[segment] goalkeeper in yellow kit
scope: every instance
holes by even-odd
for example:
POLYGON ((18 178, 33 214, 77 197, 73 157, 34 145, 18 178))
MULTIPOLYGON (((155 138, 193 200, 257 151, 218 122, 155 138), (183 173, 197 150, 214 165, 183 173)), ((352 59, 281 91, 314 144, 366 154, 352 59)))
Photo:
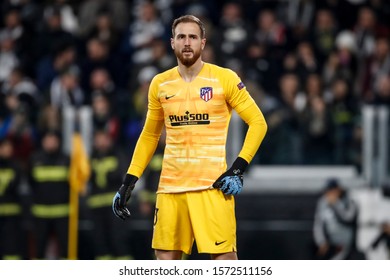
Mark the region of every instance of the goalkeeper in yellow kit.
POLYGON ((178 66, 156 75, 150 85, 148 96, 148 111, 143 130, 138 140, 129 168, 117 193, 113 199, 113 212, 118 217, 124 219, 131 215, 126 206, 137 181, 147 166, 156 149, 161 132, 165 124, 166 134, 166 143, 160 180, 157 194, 152 245, 157 259, 182 259, 182 253, 190 254, 195 239, 199 253, 209 253, 212 259, 237 259, 236 246, 236 228, 234 196, 241 191, 243 184, 243 173, 257 151, 266 133, 267 124, 260 110, 237 75, 231 70, 203 62, 200 55, 206 44, 204 24, 198 19, 190 14, 176 19, 172 26, 171 46, 177 58, 178 66), (226 164, 226 141, 232 109, 249 125, 243 146, 237 158, 228 170, 226 164))

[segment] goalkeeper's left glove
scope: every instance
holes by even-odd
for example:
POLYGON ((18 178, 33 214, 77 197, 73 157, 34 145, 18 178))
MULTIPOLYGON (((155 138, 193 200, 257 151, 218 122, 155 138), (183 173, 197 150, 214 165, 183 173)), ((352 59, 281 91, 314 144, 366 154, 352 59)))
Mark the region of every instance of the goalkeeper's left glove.
POLYGON ((243 186, 243 174, 248 165, 247 161, 240 157, 238 157, 234 162, 231 167, 224 173, 213 183, 213 187, 221 190, 225 194, 230 194, 235 195, 240 193, 243 186))

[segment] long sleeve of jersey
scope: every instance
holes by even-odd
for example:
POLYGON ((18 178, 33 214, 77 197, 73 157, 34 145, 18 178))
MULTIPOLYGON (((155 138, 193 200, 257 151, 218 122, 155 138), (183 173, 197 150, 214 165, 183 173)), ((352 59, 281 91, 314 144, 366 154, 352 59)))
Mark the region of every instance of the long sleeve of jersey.
POLYGON ((236 73, 230 71, 227 81, 226 86, 229 90, 227 92, 227 100, 230 105, 238 114, 245 123, 249 125, 242 148, 238 156, 244 159, 249 163, 251 162, 265 136, 267 129, 267 123, 261 111, 236 73))
POLYGON ((264 116, 254 101, 251 105, 238 113, 240 117, 244 120, 247 125, 248 123, 248 128, 242 148, 239 154, 239 157, 243 158, 249 163, 251 162, 265 136, 267 129, 267 125, 264 116))
POLYGON ((157 147, 163 126, 163 120, 157 120, 150 116, 150 110, 147 115, 145 123, 143 129, 139 138, 137 142, 131 162, 127 172, 129 174, 131 174, 140 178, 150 161, 157 147))

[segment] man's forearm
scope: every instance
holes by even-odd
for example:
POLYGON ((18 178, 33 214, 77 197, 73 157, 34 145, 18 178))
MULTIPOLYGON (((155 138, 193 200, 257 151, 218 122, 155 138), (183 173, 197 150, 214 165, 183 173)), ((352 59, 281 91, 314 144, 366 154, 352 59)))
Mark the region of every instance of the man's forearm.
POLYGON ((157 147, 163 126, 163 121, 159 121, 147 118, 144 127, 138 140, 134 151, 132 159, 127 172, 129 174, 131 174, 140 178, 150 161, 157 147))
POLYGON ((267 129, 267 125, 264 117, 257 105, 254 103, 239 113, 239 116, 248 124, 248 128, 242 148, 239 154, 239 157, 243 158, 249 163, 251 162, 265 136, 267 129))

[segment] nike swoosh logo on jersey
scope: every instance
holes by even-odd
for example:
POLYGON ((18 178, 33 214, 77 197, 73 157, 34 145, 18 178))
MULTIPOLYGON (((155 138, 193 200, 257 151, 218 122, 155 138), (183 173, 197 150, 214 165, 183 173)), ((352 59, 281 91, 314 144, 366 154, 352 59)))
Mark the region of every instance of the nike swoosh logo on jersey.
POLYGON ((222 244, 226 242, 227 240, 219 242, 216 241, 215 244, 217 246, 222 244))
POLYGON ((165 98, 167 100, 177 95, 175 94, 176 95, 172 95, 170 96, 166 95, 165 98))

